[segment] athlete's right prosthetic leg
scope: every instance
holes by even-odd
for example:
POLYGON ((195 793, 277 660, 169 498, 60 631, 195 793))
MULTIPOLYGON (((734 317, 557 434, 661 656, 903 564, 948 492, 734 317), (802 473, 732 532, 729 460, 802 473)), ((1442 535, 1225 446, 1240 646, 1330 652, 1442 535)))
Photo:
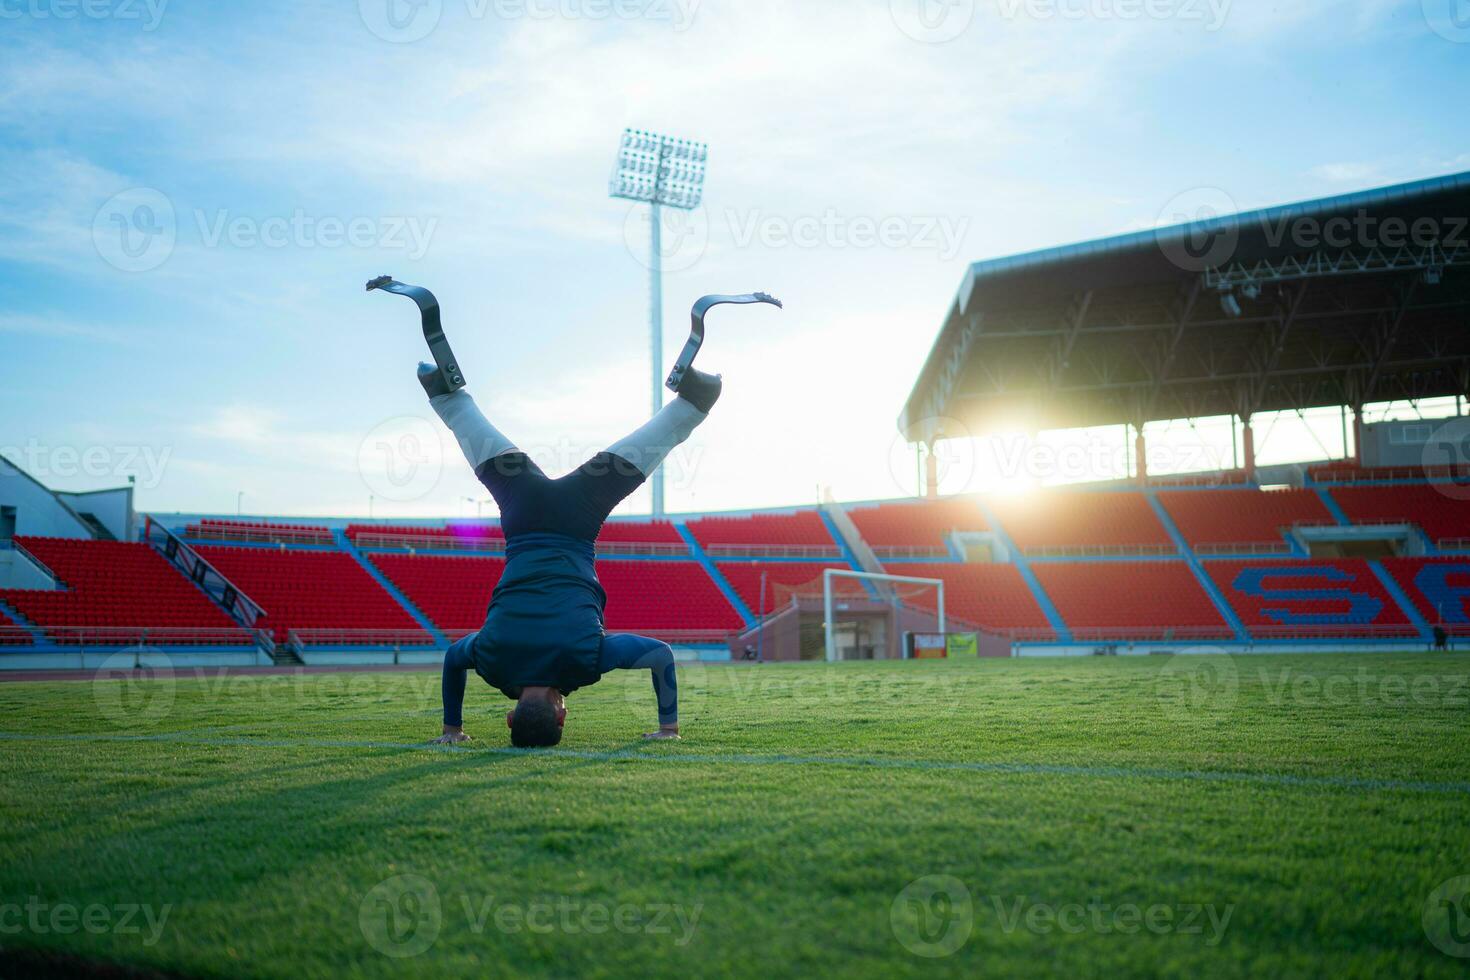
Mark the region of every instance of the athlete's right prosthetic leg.
POLYGON ((681 381, 702 346, 705 335, 705 316, 716 306, 730 304, 742 305, 764 303, 783 308, 781 301, 765 293, 734 295, 708 295, 701 298, 694 304, 691 313, 691 334, 665 383, 670 390, 679 391, 681 381))
MULTIPOLYGON (((707 400, 703 408, 691 399, 681 396, 669 402, 652 418, 630 434, 615 442, 608 448, 607 453, 631 465, 645 478, 652 474, 663 462, 672 450, 687 440, 698 426, 706 420, 713 402, 707 400)), ((713 390, 718 398, 718 387, 713 390)))
POLYGON ((632 464, 645 478, 653 473, 673 449, 689 438, 695 428, 704 421, 723 390, 720 375, 709 375, 692 367, 692 362, 702 346, 705 336, 705 317, 710 310, 719 305, 763 303, 783 307, 780 301, 765 293, 739 295, 708 295, 696 302, 691 313, 691 335, 664 384, 680 396, 665 406, 646 424, 608 449, 608 453, 632 464))

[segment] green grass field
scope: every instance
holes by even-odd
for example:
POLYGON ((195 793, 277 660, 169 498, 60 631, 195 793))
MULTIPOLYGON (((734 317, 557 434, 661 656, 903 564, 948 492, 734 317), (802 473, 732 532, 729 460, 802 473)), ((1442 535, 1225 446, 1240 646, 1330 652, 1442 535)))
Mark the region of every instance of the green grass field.
POLYGON ((472 678, 467 724, 477 743, 463 750, 426 750, 438 727, 436 673, 328 674, 0 684, 0 976, 25 972, 59 954, 188 976, 759 976, 1244 975, 1465 976, 1470 958, 1470 841, 1470 658, 1458 655, 1388 654, 684 667, 684 742, 641 743, 654 715, 646 676, 615 676, 575 696, 561 749, 527 754, 507 749, 502 700, 472 678))

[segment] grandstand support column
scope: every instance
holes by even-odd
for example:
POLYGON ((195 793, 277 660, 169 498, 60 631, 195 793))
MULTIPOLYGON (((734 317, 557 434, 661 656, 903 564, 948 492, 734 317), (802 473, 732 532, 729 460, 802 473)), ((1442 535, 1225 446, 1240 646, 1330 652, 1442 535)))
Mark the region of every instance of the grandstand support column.
POLYGON ((1352 415, 1353 459, 1359 467, 1364 466, 1363 455, 1363 404, 1349 406, 1352 415))
POLYGON ((1242 427, 1243 463, 1244 475, 1247 483, 1255 482, 1256 462, 1256 450, 1251 415, 1244 413, 1241 417, 1242 427))
POLYGON ((924 465, 925 469, 925 479, 924 496, 931 500, 938 498, 938 459, 933 443, 925 445, 924 465))
POLYGON ((1134 453, 1135 469, 1139 486, 1147 486, 1148 479, 1147 456, 1147 445, 1142 421, 1135 425, 1134 453))

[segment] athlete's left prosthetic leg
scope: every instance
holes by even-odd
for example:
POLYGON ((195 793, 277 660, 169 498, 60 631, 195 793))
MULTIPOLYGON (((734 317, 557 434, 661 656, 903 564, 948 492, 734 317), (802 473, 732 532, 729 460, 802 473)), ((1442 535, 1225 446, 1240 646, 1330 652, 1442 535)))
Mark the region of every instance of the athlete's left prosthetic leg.
POLYGON ((420 310, 424 337, 437 366, 437 377, 432 380, 420 377, 430 395, 445 394, 464 388, 466 382, 442 328, 439 304, 435 296, 427 289, 398 282, 387 274, 366 282, 366 291, 380 290, 409 298, 414 301, 420 310))
MULTIPOLYGON (((420 310, 424 336, 435 364, 419 363, 418 379, 429 398, 431 406, 454 436, 471 468, 477 472, 491 460, 516 451, 515 444, 487 420, 468 392, 464 390, 465 380, 443 330, 437 300, 429 290, 397 282, 387 275, 367 282, 367 291, 379 290, 405 296, 413 300, 420 310)), ((444 724, 447 728, 462 728, 462 707, 468 671, 473 668, 473 646, 476 636, 471 634, 450 645, 446 653, 441 680, 444 724)))
MULTIPOLYGON (((487 420, 467 390, 461 389, 451 393, 430 396, 430 405, 454 436, 472 470, 478 471, 488 462, 499 456, 516 451, 516 445, 487 420)), ((431 365, 421 364, 419 370, 420 381, 435 371, 431 365)))

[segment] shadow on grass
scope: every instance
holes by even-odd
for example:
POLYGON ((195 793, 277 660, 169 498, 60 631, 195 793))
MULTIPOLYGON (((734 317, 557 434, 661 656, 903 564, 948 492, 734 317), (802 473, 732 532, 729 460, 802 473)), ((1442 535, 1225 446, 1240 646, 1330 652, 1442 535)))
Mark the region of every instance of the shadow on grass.
MULTIPOLYGON (((187 804, 150 823, 137 821, 110 835, 68 833, 57 846, 32 851, 35 865, 74 870, 84 880, 102 874, 109 857, 131 866, 142 854, 160 859, 150 869, 150 882, 184 897, 197 882, 192 874, 171 875, 170 866, 177 862, 182 873, 190 866, 188 848, 305 847, 314 859, 355 850, 358 834, 372 835, 397 824, 419 825, 425 816, 451 809, 463 800, 491 791, 547 780, 623 758, 641 739, 586 757, 544 756, 536 750, 435 749, 425 758, 422 748, 375 750, 344 759, 328 758, 251 768, 165 790, 155 790, 108 809, 107 815, 124 818, 141 804, 154 805, 173 793, 187 798, 187 804), (234 785, 247 790, 255 780, 342 764, 360 773, 364 767, 412 759, 421 760, 367 775, 353 775, 235 796, 223 805, 218 796, 206 796, 234 785), (429 783, 450 780, 442 789, 429 790, 429 783), (484 772, 489 779, 462 778, 484 772)), ((105 887, 119 883, 110 875, 97 883, 105 887)), ((116 821, 104 819, 97 826, 116 826, 116 821)), ((222 898, 213 891, 208 900, 222 898)), ((195 861, 208 855, 192 854, 195 861)))
POLYGON ((184 980, 184 975, 76 956, 57 951, 34 948, 0 948, 0 976, 44 980, 184 980))

